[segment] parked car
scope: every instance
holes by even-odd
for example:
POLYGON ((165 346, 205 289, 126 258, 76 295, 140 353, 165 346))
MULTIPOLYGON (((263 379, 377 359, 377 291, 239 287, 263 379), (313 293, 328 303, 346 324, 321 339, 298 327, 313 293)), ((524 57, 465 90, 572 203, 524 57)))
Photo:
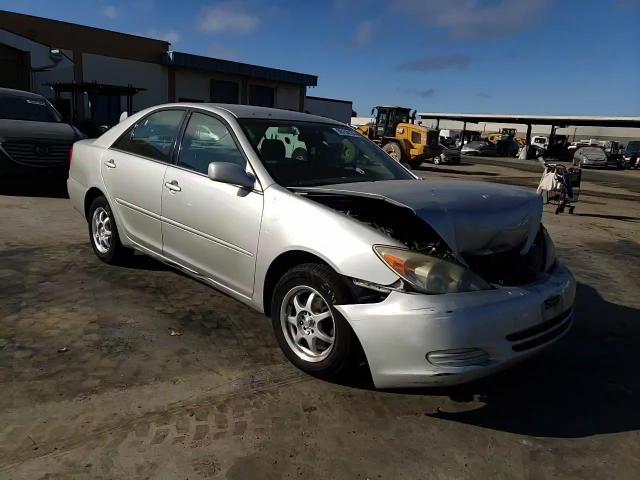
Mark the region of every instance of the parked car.
POLYGON ((33 93, 12 89, 0 88, 0 175, 32 175, 37 173, 66 176, 68 169, 69 154, 74 141, 84 138, 77 129, 64 122, 53 106, 43 97, 33 93))
POLYGON ((608 162, 607 157, 603 149, 598 147, 580 147, 575 153, 573 159, 573 165, 583 167, 608 167, 608 162))
POLYGON ((627 145, 624 151, 623 158, 628 164, 629 168, 640 168, 640 141, 630 141, 627 145))
POLYGON ((352 128, 329 119, 296 112, 243 105, 221 106, 194 103, 152 107, 131 116, 95 140, 83 140, 74 145, 68 187, 72 204, 88 221, 89 241, 97 257, 107 263, 126 262, 134 250, 148 254, 270 316, 278 343, 289 360, 302 370, 327 377, 337 377, 364 354, 377 387, 453 384, 484 376, 533 355, 562 336, 572 324, 575 283, 573 276, 556 258, 553 243, 541 223, 542 201, 535 193, 514 187, 487 183, 421 180, 352 128), (272 127, 287 128, 307 150, 306 159, 289 157, 283 140, 265 137, 272 127), (214 135, 193 137, 205 127, 214 135))
POLYGON ((462 147, 461 152, 464 155, 492 156, 497 156, 497 149, 496 145, 492 143, 487 141, 477 140, 468 143, 462 147))
POLYGON ((449 147, 443 143, 439 143, 440 151, 437 155, 433 157, 431 161, 436 165, 443 164, 459 164, 461 159, 460 151, 457 149, 449 147))
POLYGON ((497 141, 496 146, 496 155, 508 157, 517 157, 520 149, 519 143, 512 138, 506 139, 501 139, 497 141))

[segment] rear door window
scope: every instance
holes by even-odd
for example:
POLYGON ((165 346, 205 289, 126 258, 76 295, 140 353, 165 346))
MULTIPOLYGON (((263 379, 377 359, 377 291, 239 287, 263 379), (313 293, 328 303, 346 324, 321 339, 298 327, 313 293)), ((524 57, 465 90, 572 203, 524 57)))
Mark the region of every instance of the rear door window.
POLYGON ((133 154, 168 163, 171 161, 171 154, 184 114, 184 110, 164 110, 153 113, 144 118, 132 129, 115 142, 114 148, 133 154))

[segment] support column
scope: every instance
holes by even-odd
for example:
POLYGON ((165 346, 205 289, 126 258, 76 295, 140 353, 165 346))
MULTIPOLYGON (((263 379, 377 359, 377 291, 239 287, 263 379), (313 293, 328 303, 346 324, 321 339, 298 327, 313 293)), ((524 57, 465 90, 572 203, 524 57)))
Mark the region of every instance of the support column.
POLYGON ((530 145, 531 141, 532 126, 531 124, 527 124, 526 140, 526 144, 527 146, 530 145))
POLYGON ((466 126, 467 122, 465 120, 463 123, 463 128, 461 136, 460 141, 459 151, 461 151, 464 144, 464 142, 466 134, 466 126))
POLYGON ((436 120, 436 125, 435 129, 438 130, 440 130, 439 123, 440 125, 440 120, 438 117, 436 120))

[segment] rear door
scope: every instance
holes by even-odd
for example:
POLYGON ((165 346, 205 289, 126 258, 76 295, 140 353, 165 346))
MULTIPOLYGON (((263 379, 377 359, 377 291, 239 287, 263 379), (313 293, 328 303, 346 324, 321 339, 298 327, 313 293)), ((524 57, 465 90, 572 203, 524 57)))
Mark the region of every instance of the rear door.
POLYGON ((161 198, 164 175, 171 158, 181 124, 185 113, 185 109, 166 109, 153 112, 142 119, 124 134, 103 154, 101 169, 103 179, 106 186, 110 204, 118 216, 120 233, 126 235, 133 243, 158 253, 162 252, 162 237, 160 220, 161 208, 161 198))
POLYGON ((249 298, 253 291, 256 256, 263 205, 263 196, 261 192, 211 180, 207 175, 208 165, 213 162, 234 162, 251 172, 251 168, 246 159, 229 126, 215 116, 200 112, 193 112, 188 121, 175 165, 169 166, 166 171, 162 196, 163 255, 209 278, 216 284, 230 289, 249 298))

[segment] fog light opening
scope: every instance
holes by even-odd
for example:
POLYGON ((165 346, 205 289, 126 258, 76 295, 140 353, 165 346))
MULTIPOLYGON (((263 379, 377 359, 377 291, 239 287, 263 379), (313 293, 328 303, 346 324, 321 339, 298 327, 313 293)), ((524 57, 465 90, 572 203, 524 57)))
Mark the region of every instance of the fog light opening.
POLYGON ((429 352, 426 356, 426 360, 430 363, 436 366, 449 367, 461 367, 482 365, 487 363, 490 359, 489 354, 485 351, 479 348, 468 348, 464 349, 458 349, 444 350, 429 352))

